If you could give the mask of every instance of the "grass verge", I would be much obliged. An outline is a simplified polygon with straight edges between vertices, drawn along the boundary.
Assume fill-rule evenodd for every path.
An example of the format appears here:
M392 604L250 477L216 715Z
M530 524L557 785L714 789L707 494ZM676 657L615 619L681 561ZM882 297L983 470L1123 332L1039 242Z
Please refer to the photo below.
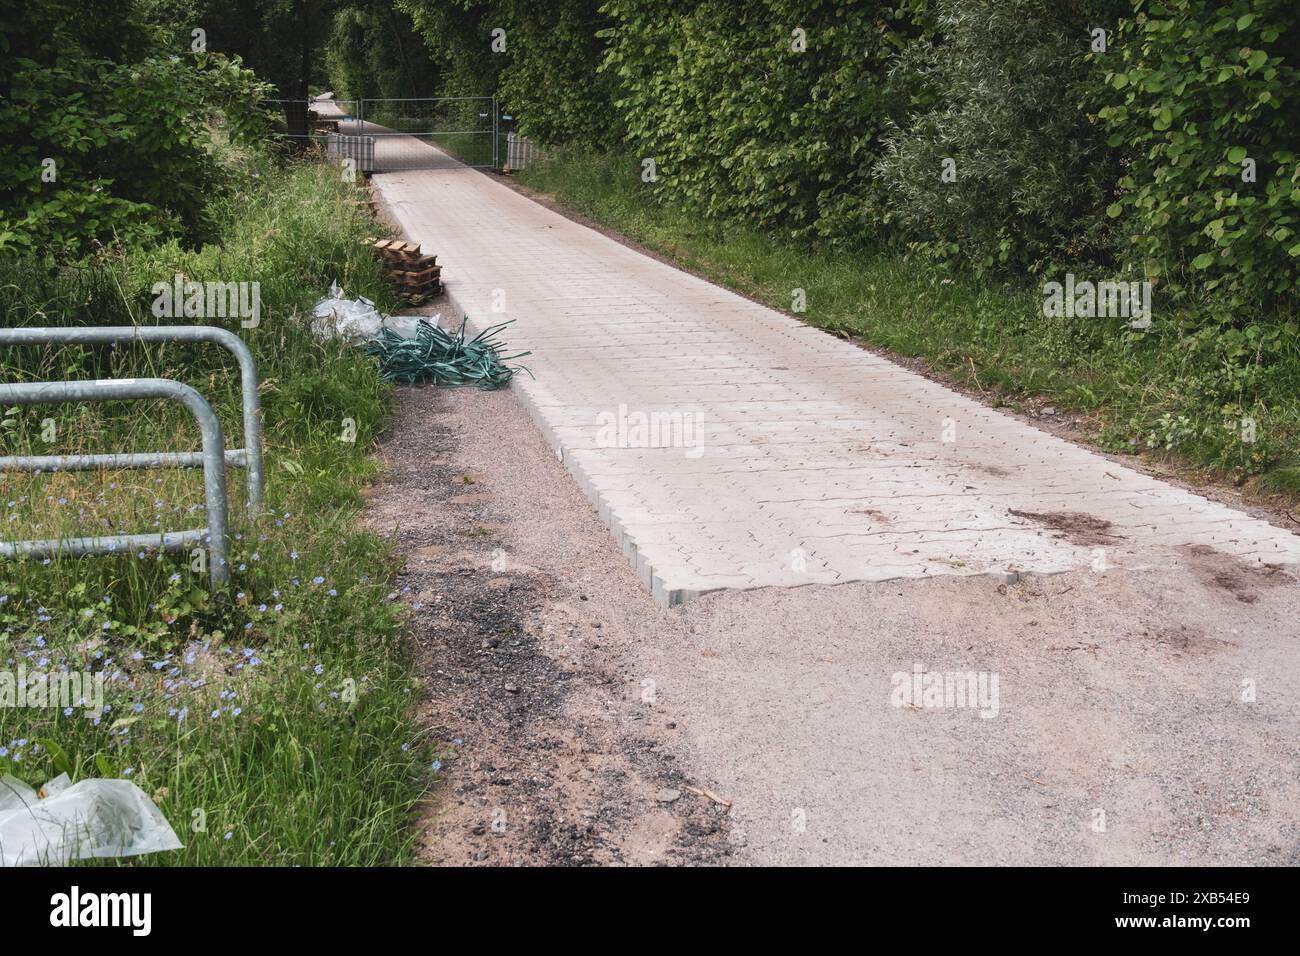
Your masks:
M466 133L434 134L428 137L430 141L467 165L482 167L493 167L494 163L499 166L504 161L506 154L506 138L504 134L498 136L498 152L494 155L492 145L492 133Z
M37 786L56 774L128 777L155 799L186 847L142 862L169 865L382 865L410 860L412 810L432 779L433 746L420 736L413 713L416 685L401 635L405 600L390 584L396 563L389 544L358 527L363 487L376 473L369 450L386 420L387 393L372 362L340 345L317 343L305 317L332 280L391 308L378 266L359 240L374 227L359 210L360 193L329 167L260 162L212 207L222 241L195 251L172 245L105 256L55 275L21 262L0 265L0 309L13 325L204 323L204 318L154 319L150 287L179 273L192 280L260 283L262 310L257 328L240 328L237 320L205 320L236 329L257 355L262 381L269 513L254 517L241 507L244 472L231 468L233 585L222 601L208 594L206 571L189 555L130 554L76 559L0 561L0 671L28 677L90 670L105 675L103 706L0 706L0 770ZM201 476L194 471L128 471L0 476L0 514L7 539L190 528L203 525ZM238 369L224 350L208 346L151 345L114 348L16 349L0 356L0 381L159 376L187 381L210 400L226 428L227 448L241 443ZM196 429L179 407L139 402L6 409L0 439L5 454L195 449Z
M1164 306L1156 289L1151 329L1128 329L1123 319L1045 319L1041 294L1037 288L987 284L892 249L845 251L800 245L741 226L706 220L688 211L655 204L641 187L639 161L610 155L563 152L517 176L522 183L709 278L777 308L791 311L798 289L807 301L801 320L925 362L949 379L985 392L993 403L1039 400L1083 414L1090 438L1107 450L1175 456L1211 473L1240 482L1258 478L1258 488L1300 500L1300 328L1291 317L1234 317L1218 315L1210 303Z

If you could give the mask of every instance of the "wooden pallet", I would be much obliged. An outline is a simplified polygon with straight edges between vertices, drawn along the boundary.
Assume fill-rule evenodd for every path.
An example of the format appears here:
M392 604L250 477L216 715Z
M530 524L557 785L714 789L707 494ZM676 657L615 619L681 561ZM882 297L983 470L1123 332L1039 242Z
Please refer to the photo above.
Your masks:
M421 253L419 244L397 239L366 240L371 243L374 249L381 254L386 261L405 262L416 260L436 261L436 256L428 256Z
M365 240L383 260L386 274L399 295L413 302L423 301L441 291L440 277L441 269L436 262L436 256L422 254L419 244L396 239L370 239Z
M408 305L420 305L431 299L442 291L440 281L435 279L431 284L415 289L403 287L396 287L395 291Z

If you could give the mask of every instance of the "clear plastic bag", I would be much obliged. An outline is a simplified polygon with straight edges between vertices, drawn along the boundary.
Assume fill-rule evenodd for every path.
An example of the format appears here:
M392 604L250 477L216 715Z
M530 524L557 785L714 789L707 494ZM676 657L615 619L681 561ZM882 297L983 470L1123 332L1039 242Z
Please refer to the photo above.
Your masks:
M373 302L363 297L348 299L343 296L343 291L335 281L330 288L330 295L319 300L313 308L312 331L318 339L325 340L337 337L351 344L362 344L378 338L381 330L387 328L405 338L415 338L418 322L422 320L436 326L440 321L440 316L388 316L376 310Z
M86 779L73 784L65 773L45 783L43 796L21 781L9 775L0 777L0 866L63 865L74 859L117 857L180 849L183 845L153 801L131 781L120 779Z

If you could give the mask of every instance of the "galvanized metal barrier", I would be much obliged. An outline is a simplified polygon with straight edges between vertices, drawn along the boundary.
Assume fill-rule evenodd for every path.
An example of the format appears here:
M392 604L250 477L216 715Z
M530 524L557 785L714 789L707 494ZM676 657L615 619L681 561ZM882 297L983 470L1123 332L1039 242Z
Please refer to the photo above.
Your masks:
M512 131L506 134L506 160L503 172L512 172L523 171L546 157L546 151L530 140Z
M0 345L65 344L113 344L125 342L208 342L221 345L234 354L240 366L245 448L223 452L225 464L246 468L249 510L261 512L264 501L264 481L262 457L262 428L257 367L253 354L240 337L228 330L211 326L122 326L118 327L84 327L0 329ZM0 470L43 471L170 467L191 468L205 464L203 453L152 453L0 457Z
M210 574L214 589L224 586L230 579L224 440L220 423L210 405L196 390L185 384L165 379L122 379L81 382L49 382L0 385L0 403L24 405L73 401L91 402L137 399L165 399L180 402L190 411L199 425L202 438L201 460L204 472L207 524L206 530L26 541L0 543L0 555L43 558L61 554L71 555L98 554L139 549L183 550L207 542ZM8 467L7 463L21 459L0 459L0 469ZM77 456L82 459L95 459L101 456Z
M327 134L326 145L326 158L332 161L339 162L345 159L352 159L354 163L354 171L364 173L373 173L375 168L375 136L351 135L331 132Z

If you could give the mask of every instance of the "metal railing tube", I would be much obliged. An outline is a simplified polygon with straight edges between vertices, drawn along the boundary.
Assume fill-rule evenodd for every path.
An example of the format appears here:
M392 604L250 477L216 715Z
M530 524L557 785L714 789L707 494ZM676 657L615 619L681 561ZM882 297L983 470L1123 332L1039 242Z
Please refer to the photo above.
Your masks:
M124 453L30 456L0 458L0 471L10 470L36 473L103 469L114 470L126 470L168 467L183 469L202 467L204 460L202 452L149 452L145 453ZM225 450L224 455L226 465L234 467L246 467L247 456L244 449Z

